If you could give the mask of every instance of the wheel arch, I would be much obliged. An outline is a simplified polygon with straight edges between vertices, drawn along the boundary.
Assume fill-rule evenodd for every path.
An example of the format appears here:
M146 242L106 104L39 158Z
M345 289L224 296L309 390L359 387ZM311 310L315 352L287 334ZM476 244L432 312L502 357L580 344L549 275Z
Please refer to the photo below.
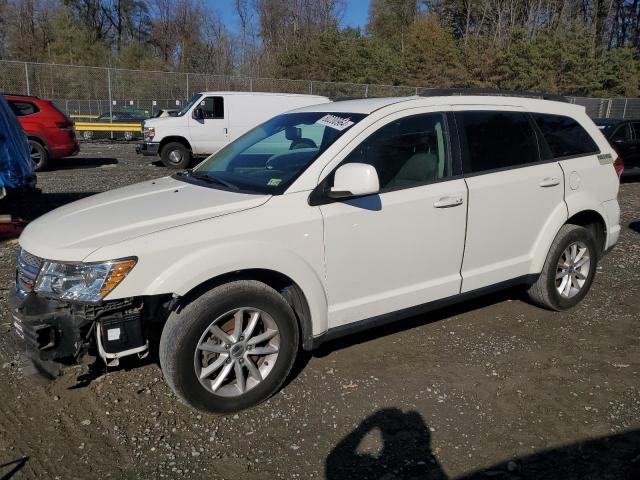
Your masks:
M311 310L308 299L299 284L286 274L268 268L250 268L220 274L197 285L180 297L174 308L180 309L207 291L223 284L239 280L253 280L261 282L271 287L282 295L295 313L301 337L301 344L305 350L311 350L313 343L313 328Z
M42 145L45 149L50 156L51 154L51 150L46 140L40 136L39 135L31 134L27 134L27 137L29 141L34 141Z
M178 143L182 143L189 151L193 151L191 146L188 140L184 137L176 135L168 136L163 138L160 142L158 152L161 153L163 148L169 143L177 142Z
M606 239L606 222L602 214L594 210L583 210L576 213L567 220L566 224L571 224L581 226L591 231L594 236L595 241L598 248L598 254L600 255L605 251Z

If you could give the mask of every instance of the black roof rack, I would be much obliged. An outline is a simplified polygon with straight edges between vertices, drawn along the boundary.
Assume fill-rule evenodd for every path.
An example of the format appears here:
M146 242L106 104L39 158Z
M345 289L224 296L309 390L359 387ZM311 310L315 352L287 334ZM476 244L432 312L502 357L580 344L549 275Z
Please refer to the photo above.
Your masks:
M420 94L420 96L428 97L441 96L460 96L464 95L477 96L506 96L515 97L534 98L569 103L568 99L564 96L537 92L519 91L515 91L499 89L467 88L430 88L423 90Z

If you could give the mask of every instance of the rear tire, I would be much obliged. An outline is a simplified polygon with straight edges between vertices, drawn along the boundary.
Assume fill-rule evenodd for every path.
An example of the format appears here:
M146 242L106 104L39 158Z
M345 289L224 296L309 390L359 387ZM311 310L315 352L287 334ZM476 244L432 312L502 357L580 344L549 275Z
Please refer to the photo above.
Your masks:
M231 413L257 405L271 396L280 388L290 373L298 351L299 331L293 310L281 295L269 286L257 281L243 280L232 282L213 288L170 315L161 335L159 355L160 363L166 381L181 401L194 408L212 413Z
M582 226L566 224L559 231L550 248L542 271L536 282L529 288L528 293L531 300L538 305L552 310L561 311L571 308L580 302L587 294L595 276L598 257L598 251L592 233Z
M163 147L161 153L161 158L163 163L167 168L176 169L187 169L191 162L191 153L184 144L177 142L170 142Z
M47 165L49 160L49 156L47 151L45 147L39 142L35 140L29 140L31 159L33 165L34 171L41 171L45 169Z

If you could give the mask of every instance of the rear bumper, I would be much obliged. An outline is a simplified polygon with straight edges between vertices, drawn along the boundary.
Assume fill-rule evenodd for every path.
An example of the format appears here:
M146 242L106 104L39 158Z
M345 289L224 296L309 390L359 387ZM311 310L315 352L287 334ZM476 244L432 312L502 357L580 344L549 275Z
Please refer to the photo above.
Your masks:
M80 150L80 147L77 141L73 140L75 141L61 145L50 146L50 150L52 158L59 158L73 156L78 154Z
M140 143L136 145L136 153L141 154L145 156L157 156L159 153L159 148L160 144L157 142L145 142Z

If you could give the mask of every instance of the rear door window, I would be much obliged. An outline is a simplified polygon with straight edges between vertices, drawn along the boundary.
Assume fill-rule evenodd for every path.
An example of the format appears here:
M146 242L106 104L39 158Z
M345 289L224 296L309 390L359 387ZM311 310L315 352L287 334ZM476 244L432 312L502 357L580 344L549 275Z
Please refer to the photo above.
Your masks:
M587 155L599 153L599 149L596 143L582 126L574 119L566 116L546 114L534 113L532 115L541 132L548 146L553 158L561 158L565 157Z
M25 116L33 114L39 112L39 108L33 103L24 101L9 101L9 103L14 112L16 116Z
M540 158L536 134L526 114L522 112L494 111L463 111L455 114L456 121L460 133L463 158L463 165L465 173L479 173L487 171L517 167L538 162Z

